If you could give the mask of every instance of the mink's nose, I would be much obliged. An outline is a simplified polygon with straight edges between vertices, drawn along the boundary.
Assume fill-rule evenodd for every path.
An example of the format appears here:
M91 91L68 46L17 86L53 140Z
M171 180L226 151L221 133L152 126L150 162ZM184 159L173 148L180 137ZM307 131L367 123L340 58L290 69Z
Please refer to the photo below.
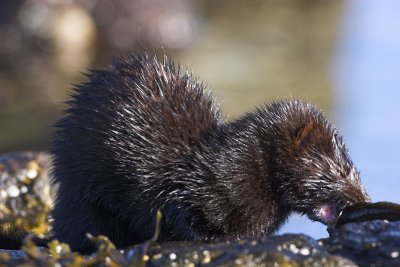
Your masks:
M317 211L316 217L322 222L327 225L332 225L336 223L337 215L338 215L337 210L337 204L335 203L330 203L322 205Z

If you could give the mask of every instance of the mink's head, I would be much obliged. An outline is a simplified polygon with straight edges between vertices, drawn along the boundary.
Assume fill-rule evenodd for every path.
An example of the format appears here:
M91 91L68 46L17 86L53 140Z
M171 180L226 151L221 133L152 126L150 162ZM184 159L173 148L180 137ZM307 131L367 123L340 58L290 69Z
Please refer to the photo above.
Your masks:
M358 170L354 167L342 138L335 128L326 118L322 112L310 105L299 101L274 102L266 111L271 115L275 141L269 143L268 147L274 146L276 157L271 159L273 168L276 190L279 194L281 203L292 210L306 215L311 219L330 225L335 223L338 214L345 206L353 203L369 201L369 197L362 186Z

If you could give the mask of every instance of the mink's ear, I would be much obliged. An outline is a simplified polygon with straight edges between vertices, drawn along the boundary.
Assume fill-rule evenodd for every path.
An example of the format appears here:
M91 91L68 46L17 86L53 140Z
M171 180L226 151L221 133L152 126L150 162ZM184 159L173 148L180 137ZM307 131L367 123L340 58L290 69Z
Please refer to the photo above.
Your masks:
M314 126L314 122L311 122L302 127L294 134L293 139L293 151L297 151L299 149L304 145L310 134L313 130L315 125Z

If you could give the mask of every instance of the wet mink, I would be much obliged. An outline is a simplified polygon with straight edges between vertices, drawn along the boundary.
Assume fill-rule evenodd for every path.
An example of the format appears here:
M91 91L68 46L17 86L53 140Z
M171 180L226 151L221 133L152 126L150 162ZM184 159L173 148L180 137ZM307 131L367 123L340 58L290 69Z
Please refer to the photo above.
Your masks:
M64 116L57 124L58 130L52 148L54 159L54 182L60 184L53 214L55 237L71 245L73 250L88 253L94 249L84 234L107 235L119 248L145 241L153 235L156 211L160 209L164 213L159 240L197 240L208 241L229 238L253 238L271 234L281 226L293 211L326 224L333 224L339 210L349 203L363 202L369 199L360 182L359 174L349 157L341 136L321 112L309 104L296 100L280 101L257 109L232 122L225 122L219 108L203 84L165 58L162 62L149 54L131 56L126 60L116 59L109 68L88 73L88 81L75 89Z

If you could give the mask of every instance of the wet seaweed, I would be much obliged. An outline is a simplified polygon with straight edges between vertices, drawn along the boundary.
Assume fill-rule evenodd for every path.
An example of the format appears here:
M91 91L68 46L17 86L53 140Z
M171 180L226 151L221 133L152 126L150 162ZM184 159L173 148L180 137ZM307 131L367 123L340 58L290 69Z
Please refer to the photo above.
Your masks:
M27 236L23 241L22 250L23 256L19 258L12 258L9 253L5 252L0 253L0 266L66 266L74 267L87 266L108 266L112 267L119 266L145 266L149 259L148 252L150 246L158 240L160 229L160 223L163 215L158 210L156 220L156 225L153 237L146 242L125 250L117 250L114 244L105 236L93 236L88 233L88 238L95 244L97 248L96 252L88 256L82 255L76 252L72 252L68 244L59 242L58 240L53 240L47 244L47 248L37 246L34 241L34 235Z
M46 153L28 152L22 152L18 153L10 153L0 155L0 238L7 241L7 248L12 249L19 248L24 237L29 234L34 234L38 239L47 236L50 230L49 215L53 205L52 196L52 190L48 173L50 158ZM1 244L2 248L6 244Z

